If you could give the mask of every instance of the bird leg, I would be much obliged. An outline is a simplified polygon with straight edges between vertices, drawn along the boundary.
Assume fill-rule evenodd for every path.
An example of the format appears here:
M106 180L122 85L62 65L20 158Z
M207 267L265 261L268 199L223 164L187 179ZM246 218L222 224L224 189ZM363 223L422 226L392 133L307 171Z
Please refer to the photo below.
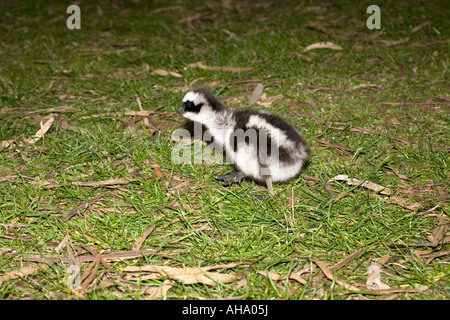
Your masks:
M265 180L266 184L271 197L273 197L275 195L272 184L272 178L269 176L265 178ZM253 197L260 201L262 201L268 196L264 195L253 195Z
M223 186L228 186L234 183L241 184L243 179L245 176L244 174L240 172L235 172L237 173L232 173L224 175L214 176L215 179L221 181Z
M273 197L274 193L274 192L272 184L272 178L270 176L265 179L265 181L269 192Z

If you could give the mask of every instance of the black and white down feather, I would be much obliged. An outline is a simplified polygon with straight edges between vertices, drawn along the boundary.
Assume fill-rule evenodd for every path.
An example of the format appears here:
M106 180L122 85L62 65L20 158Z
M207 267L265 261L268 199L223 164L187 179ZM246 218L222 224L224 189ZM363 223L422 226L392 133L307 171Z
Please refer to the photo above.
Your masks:
M214 141L225 148L228 158L232 160L239 171L238 180L244 176L260 181L266 182L270 193L273 194L272 182L282 182L296 177L300 172L305 162L309 159L310 149L307 143L300 133L284 120L278 116L261 111L248 110L238 111L226 107L214 97L209 90L203 88L187 92L182 100L183 104L176 111L186 118L204 125L214 137ZM220 176L224 181L232 181L223 178L228 176Z

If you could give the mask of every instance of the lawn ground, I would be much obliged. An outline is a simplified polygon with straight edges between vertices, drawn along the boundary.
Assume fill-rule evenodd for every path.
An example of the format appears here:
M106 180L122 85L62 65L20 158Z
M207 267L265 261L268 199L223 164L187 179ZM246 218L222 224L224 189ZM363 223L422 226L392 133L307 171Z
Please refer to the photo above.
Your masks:
M381 11L381 29L367 29L367 8L374 1L280 1L217 1L207 4L197 1L123 1L111 3L100 1L76 1L81 10L81 30L67 29L67 5L58 1L4 1L0 8L0 299L449 299L449 176L448 165L449 137L449 12L440 1L413 2L377 1ZM311 160L298 179L274 187L279 196L259 201L253 196L266 193L265 188L251 181L225 188L213 176L234 171L231 165L204 163L175 165L170 158L178 142L171 139L172 130L191 125L175 112L186 89L208 86L222 101L235 108L265 110L281 116L293 124L312 146ZM264 85L263 93L251 107L249 101L257 84ZM328 41L327 48L308 49L310 45ZM192 140L193 147L202 143Z

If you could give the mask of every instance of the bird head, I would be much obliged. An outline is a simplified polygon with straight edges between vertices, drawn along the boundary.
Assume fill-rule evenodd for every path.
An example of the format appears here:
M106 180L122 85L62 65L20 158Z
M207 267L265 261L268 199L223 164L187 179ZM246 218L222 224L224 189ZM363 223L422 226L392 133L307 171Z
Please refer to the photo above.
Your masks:
M210 91L204 88L200 88L202 89L193 90L186 93L182 100L182 105L177 109L177 113L181 114L184 117L193 121L195 121L205 125L211 124L212 121L217 117L218 113L224 109L224 107L214 96Z

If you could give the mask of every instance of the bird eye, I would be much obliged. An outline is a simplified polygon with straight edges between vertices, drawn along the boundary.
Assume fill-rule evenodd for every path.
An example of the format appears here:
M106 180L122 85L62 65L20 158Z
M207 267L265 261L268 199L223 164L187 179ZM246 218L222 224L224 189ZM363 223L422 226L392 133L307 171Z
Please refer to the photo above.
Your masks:
M185 110L191 112L198 113L203 105L203 103L200 103L196 105L193 101L185 101L184 104Z

